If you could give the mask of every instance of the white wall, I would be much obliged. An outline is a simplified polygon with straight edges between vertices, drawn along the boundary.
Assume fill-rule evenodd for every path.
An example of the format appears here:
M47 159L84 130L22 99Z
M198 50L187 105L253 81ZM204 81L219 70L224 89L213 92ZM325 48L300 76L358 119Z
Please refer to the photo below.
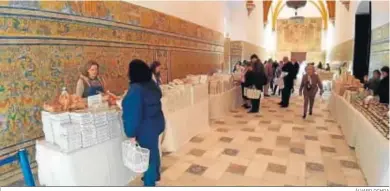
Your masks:
M386 1L372 1L372 24L371 22L372 29L374 29L383 25L387 23L389 23L389 2L388 0Z
M352 10L352 6L349 11L348 11L342 3L338 1L336 1L336 17L334 27L329 27L330 31L333 28L332 37L333 35L332 44L333 46L337 45L346 41L354 38L354 30L355 30L354 26L355 14L356 10ZM351 6L357 2L355 1L350 1ZM328 24L332 25L331 23Z
M228 2L231 18L231 25L230 30L231 28L231 35L230 33L231 40L238 41L245 41L247 40L246 29L247 17L247 13L245 5L246 4L241 1L232 1Z
M221 1L160 1L138 0L125 0L125 1L144 7L154 10L186 20L200 25L220 32L224 34L224 25L225 3L227 2Z
M264 41L263 37L264 33L263 14L263 2L261 1L254 1L256 6L255 10L253 11L249 17L247 15L248 20L246 29L247 31L247 41L262 47L264 47Z
M224 29L225 37L228 34L230 38L231 34L231 31L232 19L230 10L228 2L224 3Z
M246 1L228 1L231 17L231 40L236 40L249 42L258 46L265 47L264 38L263 12L262 1L255 1L256 8L252 12L249 17L246 7Z
M346 41L354 38L355 28L355 14L362 11L362 7L364 10L364 4L361 4L365 0L358 0L354 1L350 1L350 9L351 10L347 11L342 3L336 0L336 17L334 29L333 34L332 45L334 46ZM389 22L389 1L380 1L374 0L376 1L371 1L372 7L372 29L376 28L385 24Z

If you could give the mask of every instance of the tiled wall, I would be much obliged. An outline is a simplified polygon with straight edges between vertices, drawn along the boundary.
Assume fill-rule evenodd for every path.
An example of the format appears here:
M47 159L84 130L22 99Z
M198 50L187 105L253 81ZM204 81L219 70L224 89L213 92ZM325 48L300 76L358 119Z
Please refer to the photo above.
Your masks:
M112 1L0 1L0 120L5 117L5 121L0 121L0 148L13 145L42 136L40 116L40 112L43 102L54 98L61 87L66 86L70 92L74 92L75 87L79 74L79 68L90 59L96 60L101 66L101 73L108 84L108 89L115 93L121 93L127 88L128 82L126 75L129 61L135 58L139 58L148 62L159 60L163 65L163 78L164 82L193 73L206 73L217 68L221 68L224 61L224 39L222 34L198 25L170 16L125 2ZM5 168L0 168L1 175Z
M246 60L249 61L252 54L257 54L259 58L263 61L267 59L268 59L268 54L265 48L258 46L248 42L242 41L231 41L230 50L231 59L231 63L234 64L240 61Z
M370 62L369 73L371 77L373 71L377 69L379 70L385 65L389 66L389 60L390 62L389 55L390 55L389 48L389 23L386 24L372 30L371 47L370 58Z
M243 42L243 60L250 60L250 56L253 54L257 54L259 58L263 61L267 60L269 58L266 49L262 47L256 45L248 42Z
M231 45L230 38L225 38L224 45L224 61L223 70L224 72L228 72L232 70L233 66L231 65L234 63L231 63L230 58L230 47Z
M341 62L339 63L348 62L352 62L353 60L354 44L354 40L352 39L350 39L333 47L329 54L328 58L331 63L334 62Z
M230 52L231 64L233 65L237 63L239 61L243 61L243 42L241 41L231 41L230 46ZM247 60L249 60L248 58Z
M385 65L389 66L389 60L390 62L389 55L390 55L389 48L389 23L372 30L371 39L370 65L369 70L369 75L371 76L373 70L378 69ZM329 55L329 60L332 62L340 62L340 63L344 62L353 63L354 45L354 40L352 39L347 41L346 41L335 46L331 51Z

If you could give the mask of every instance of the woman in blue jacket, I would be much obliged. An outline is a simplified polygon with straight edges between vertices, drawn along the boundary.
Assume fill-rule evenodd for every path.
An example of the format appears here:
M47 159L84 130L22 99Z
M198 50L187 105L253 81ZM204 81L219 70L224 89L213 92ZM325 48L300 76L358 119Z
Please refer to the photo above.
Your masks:
M152 79L152 72L146 63L137 59L130 62L128 75L130 80L130 86L128 91L122 102L123 114L122 115L125 133L129 137L131 141L136 142L142 147L150 150L149 168L144 174L143 182L145 186L155 186L157 181L160 179L160 164L159 139L159 135L165 130L165 121L161 105L161 101L162 93L160 89Z

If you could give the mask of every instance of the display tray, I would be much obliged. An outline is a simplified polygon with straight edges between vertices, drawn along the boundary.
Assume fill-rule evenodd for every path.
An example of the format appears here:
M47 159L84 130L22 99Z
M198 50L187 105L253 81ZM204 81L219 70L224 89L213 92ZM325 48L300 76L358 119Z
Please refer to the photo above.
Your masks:
M366 117L373 125L385 138L389 140L389 118L388 113L389 109L387 104L383 104L376 102L370 103L368 107L364 106L364 96L356 95L351 101L352 105Z

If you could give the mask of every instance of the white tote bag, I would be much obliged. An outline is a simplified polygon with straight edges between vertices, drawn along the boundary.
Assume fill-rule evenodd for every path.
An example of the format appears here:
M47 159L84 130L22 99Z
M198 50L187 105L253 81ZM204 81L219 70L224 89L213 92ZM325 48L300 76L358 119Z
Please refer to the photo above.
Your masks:
M129 140L126 140L122 142L122 155L123 161L125 166L131 170L137 173L142 173L146 172L149 166L149 160L150 152L149 150L145 148L141 148L138 144L139 143L133 143Z
M249 99L260 99L261 97L261 91L257 89L253 86L250 88L244 88L244 95Z

